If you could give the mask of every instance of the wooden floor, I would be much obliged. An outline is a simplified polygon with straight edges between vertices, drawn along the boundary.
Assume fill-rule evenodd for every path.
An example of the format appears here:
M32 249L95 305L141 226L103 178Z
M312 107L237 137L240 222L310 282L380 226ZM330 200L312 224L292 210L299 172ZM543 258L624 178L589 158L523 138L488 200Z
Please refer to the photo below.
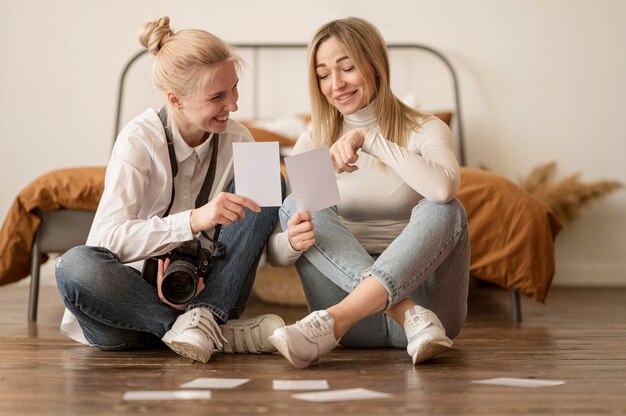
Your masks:
M223 414L235 415L380 414L626 414L626 289L552 289L545 306L523 298L523 323L517 327L510 324L509 294L501 289L472 287L468 321L453 350L430 362L414 367L405 351L396 349L363 350L340 348L332 352L320 365L304 370L295 369L279 355L234 355L218 354L206 365L179 357L169 350L107 353L66 340L57 332L62 309L55 287L43 287L40 298L39 321L35 326L26 324L27 286L0 287L0 415L85 415L108 414L192 415ZM273 379L327 379L332 390L360 387L393 394L391 398L333 403L312 403L291 398L292 391L272 391ZM212 390L213 399L204 401L124 402L123 393L132 390L172 390L197 377L226 377L249 378L250 382L232 390ZM516 377L565 380L566 385L534 389L471 384L473 380L494 377ZM254 299L246 315L268 312L279 313L290 323L304 314L304 308L270 306Z

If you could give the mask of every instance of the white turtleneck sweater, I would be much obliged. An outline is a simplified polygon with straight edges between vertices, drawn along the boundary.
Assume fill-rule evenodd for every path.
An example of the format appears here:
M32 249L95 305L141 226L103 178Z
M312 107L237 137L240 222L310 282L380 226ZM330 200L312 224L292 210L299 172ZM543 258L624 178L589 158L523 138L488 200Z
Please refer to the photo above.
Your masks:
M408 223L413 207L423 198L442 203L451 200L457 193L460 182L460 169L455 156L451 131L445 123L434 117L423 123L419 131L410 133L405 149L382 136L372 105L344 117L343 133L355 128L365 128L369 129L357 161L358 170L352 173L336 174L341 201L337 207L339 214L347 227L370 254L380 254L398 236ZM272 263L284 266L296 261L300 254L290 246L285 232L280 236L274 235L270 241L275 254ZM293 154L313 150L321 145L313 139L310 129L301 136L294 147Z

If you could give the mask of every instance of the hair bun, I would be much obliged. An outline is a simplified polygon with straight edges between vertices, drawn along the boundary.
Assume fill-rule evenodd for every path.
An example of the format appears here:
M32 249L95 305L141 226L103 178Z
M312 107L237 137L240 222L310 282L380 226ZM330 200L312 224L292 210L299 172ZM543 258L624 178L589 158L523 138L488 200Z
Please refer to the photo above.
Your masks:
M168 16L164 16L147 23L146 23L140 31L139 38L141 45L148 49L148 51L154 55L156 55L163 46L174 34L174 33L169 24L170 20Z

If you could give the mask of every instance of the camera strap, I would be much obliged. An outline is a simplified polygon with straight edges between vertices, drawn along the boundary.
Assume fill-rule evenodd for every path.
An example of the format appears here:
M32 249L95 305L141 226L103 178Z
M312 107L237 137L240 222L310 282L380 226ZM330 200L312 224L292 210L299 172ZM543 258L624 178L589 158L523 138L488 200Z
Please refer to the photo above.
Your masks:
M214 133L212 140L212 152L208 170L199 193L195 202L195 208L198 208L207 203L212 188L216 173L217 156L219 144L219 134ZM172 174L172 189L170 202L162 217L168 216L173 205L175 194L174 178L176 177L178 171L178 167L174 147L172 133L167 121L167 109L164 105L159 112L159 117L164 128ZM220 223L215 227L213 239L205 231L201 231L202 235L214 245L214 251L212 257L213 260L219 260L225 257L225 250L223 245L217 240L221 227Z

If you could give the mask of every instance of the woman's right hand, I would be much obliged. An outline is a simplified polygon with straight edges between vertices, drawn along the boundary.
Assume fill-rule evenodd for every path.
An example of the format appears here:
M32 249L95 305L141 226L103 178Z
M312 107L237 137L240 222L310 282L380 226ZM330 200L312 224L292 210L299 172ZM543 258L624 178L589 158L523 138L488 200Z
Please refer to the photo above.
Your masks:
M226 192L222 192L202 207L192 210L190 219L190 223L193 234L203 231L215 228L218 224L225 226L229 225L233 222L243 220L245 216L244 208L248 208L253 211L258 213L262 210L258 205L251 200L242 196Z
M329 149L331 157L334 167L338 173L346 172L351 173L359 169L356 163L359 157L358 150L362 147L369 130L365 128L354 128L342 135Z
M307 251L310 247L314 245L316 241L314 228L311 215L309 212L303 211L297 211L288 222L288 238L291 245L295 250L302 251Z

